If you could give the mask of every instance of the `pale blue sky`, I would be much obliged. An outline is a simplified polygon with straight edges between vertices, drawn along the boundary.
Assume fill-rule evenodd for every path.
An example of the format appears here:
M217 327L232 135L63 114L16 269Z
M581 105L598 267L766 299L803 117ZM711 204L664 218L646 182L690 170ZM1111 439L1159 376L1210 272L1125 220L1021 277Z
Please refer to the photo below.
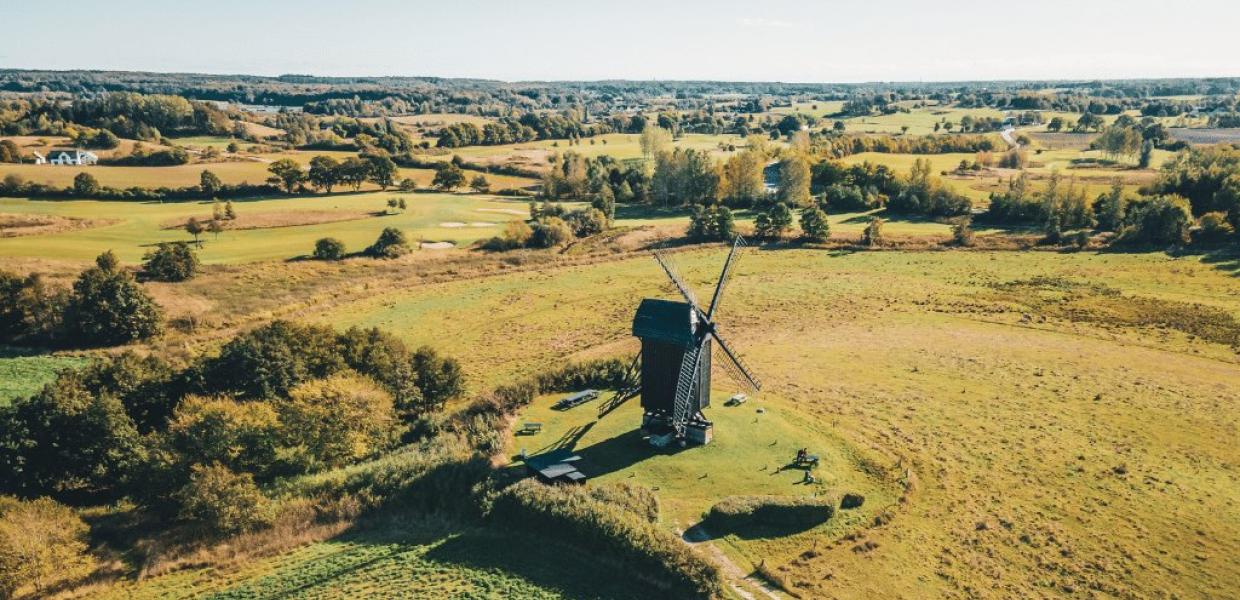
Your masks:
M427 2L388 0L212 0L189 3L165 0L108 0L70 3L23 0L0 0L0 68L75 68L258 74L306 73L320 75L425 75L513 80L676 79L819 82L1211 76L1240 76L1240 0L1009 1L815 0L686 1L454 0Z

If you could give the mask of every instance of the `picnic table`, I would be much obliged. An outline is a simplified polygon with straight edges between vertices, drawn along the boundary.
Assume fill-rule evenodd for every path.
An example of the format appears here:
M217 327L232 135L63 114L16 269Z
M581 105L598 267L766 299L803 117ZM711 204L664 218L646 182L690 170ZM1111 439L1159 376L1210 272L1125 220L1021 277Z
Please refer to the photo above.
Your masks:
M517 431L517 435L533 435L541 432L542 424L537 422L525 422L522 428Z

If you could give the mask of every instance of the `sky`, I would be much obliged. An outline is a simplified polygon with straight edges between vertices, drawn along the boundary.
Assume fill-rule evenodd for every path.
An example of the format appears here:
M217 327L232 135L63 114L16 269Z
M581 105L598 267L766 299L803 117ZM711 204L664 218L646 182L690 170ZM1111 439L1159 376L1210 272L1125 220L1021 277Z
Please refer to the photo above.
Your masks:
M108 0L70 3L0 0L0 68L82 69L275 75L292 73L331 76L417 76L470 77L507 80L675 79L806 82L931 81L1240 76L1240 0L1100 0L992 1L842 0L638 0L598 2L587 0L441 0L434 2L387 0L215 0L189 3L145 0Z

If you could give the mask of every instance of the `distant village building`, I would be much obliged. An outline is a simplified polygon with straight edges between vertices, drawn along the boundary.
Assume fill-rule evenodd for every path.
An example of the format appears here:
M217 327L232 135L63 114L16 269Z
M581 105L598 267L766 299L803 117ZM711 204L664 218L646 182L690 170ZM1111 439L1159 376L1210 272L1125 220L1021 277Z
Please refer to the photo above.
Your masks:
M98 163L98 158L94 153L78 149L71 150L54 150L49 153L47 160L50 164L57 165L74 165L78 166L87 165L94 165Z
M34 160L34 164L39 165L46 164L47 160L45 156L40 153L36 151L33 154Z

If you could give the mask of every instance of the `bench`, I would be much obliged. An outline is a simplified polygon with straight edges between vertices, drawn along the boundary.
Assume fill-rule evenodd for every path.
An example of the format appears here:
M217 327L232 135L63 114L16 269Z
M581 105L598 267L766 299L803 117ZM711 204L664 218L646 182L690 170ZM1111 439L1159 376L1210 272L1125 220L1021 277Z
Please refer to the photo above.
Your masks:
M522 428L516 432L519 435L533 435L541 432L542 423L528 422L523 424Z

